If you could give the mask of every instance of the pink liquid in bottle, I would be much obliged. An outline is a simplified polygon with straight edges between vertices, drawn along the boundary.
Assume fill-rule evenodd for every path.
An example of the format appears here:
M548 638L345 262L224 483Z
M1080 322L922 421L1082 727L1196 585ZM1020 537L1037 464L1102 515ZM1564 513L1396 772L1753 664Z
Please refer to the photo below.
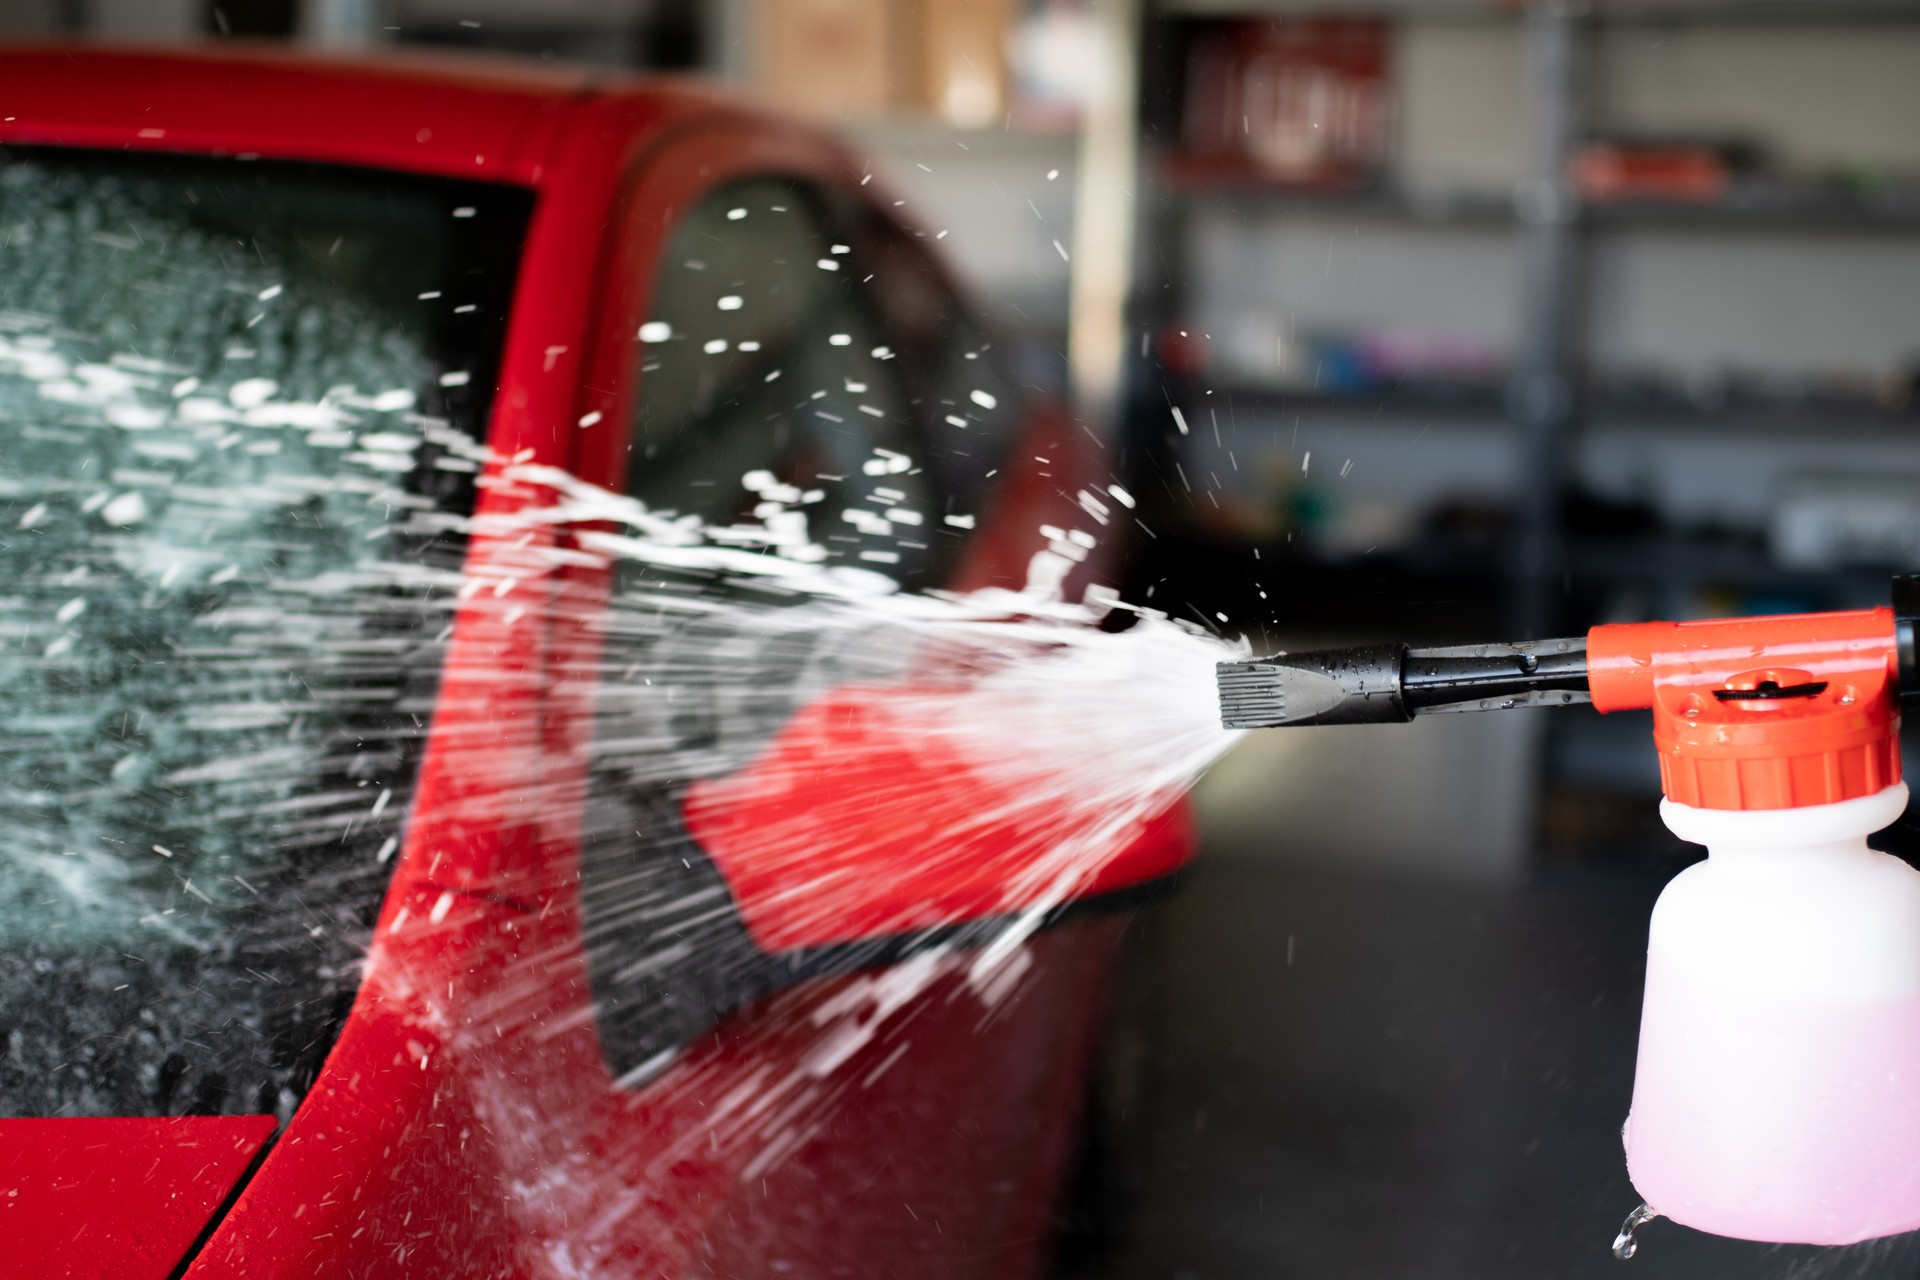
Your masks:
M1841 1245L1920 1227L1920 994L1893 1000L1816 1000L1728 987L1679 966L1650 963L1632 1110L1626 1133L1629 1172L1636 1188L1658 1212L1683 1224L1732 1238Z

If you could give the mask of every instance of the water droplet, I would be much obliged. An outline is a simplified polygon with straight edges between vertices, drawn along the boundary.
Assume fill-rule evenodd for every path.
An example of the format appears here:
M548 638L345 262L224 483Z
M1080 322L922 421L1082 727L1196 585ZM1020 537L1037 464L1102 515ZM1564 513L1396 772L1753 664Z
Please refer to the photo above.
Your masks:
M1637 1252L1638 1242L1634 1232L1661 1215L1644 1202L1628 1214L1611 1247L1614 1256L1623 1261L1632 1259Z

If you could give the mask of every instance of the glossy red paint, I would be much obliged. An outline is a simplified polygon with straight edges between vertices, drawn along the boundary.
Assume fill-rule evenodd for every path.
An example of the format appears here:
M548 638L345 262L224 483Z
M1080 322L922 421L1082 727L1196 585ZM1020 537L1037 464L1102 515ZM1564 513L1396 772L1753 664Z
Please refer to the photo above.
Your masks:
M636 1276L758 1273L791 1261L785 1274L978 1278L1032 1273L1118 928L1111 921L1067 926L1033 939L1010 994L993 999L965 951L799 986L737 1012L666 1060L615 1081L602 1053L582 946L577 864L603 572L585 565L558 572L519 528L496 522L546 495L494 466L486 475L467 571L492 587L458 614L412 813L353 1011L320 1077L185 1277ZM771 171L851 187L863 167L821 136L684 87L460 62L328 61L229 47L199 55L57 49L0 52L0 141L271 156L515 182L537 190L488 439L499 460L544 464L617 488L626 463L624 423L636 389L631 340L676 212L728 178ZM1024 458L1004 487L963 578L972 586L1018 575L1073 488ZM1184 815L1174 815L1121 865L1146 876L1185 858ZM906 834L877 832L867 855L898 872ZM992 908L984 881L948 895L956 913ZM892 917L880 906L824 931L848 937Z
M9 1276L104 1280L166 1280L276 1128L271 1116L171 1118L69 1118L0 1120L0 1270Z
M5 66L3 139L26 143L310 160L533 185L541 180L541 164L563 105L591 83L587 73L503 60L493 64L435 59L330 60L275 44L209 44L188 60L171 51L144 49L11 48L0 52Z

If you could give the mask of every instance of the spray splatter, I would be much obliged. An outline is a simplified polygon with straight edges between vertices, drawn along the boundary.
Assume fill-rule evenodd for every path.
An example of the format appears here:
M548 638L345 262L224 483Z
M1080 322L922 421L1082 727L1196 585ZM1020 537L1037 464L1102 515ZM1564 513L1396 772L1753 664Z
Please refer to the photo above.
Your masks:
M332 1224L393 1260L459 1233L476 1272L490 1259L559 1276L686 1272L783 1239L774 1225L738 1228L744 1198L900 1134L940 1170L841 1169L844 1194L954 1184L975 1199L940 1211L967 1238L1011 1238L1024 1229L998 1192L1022 1129L1057 1121L1056 1080L1087 1025L1102 964L1063 922L1071 908L1154 873L1155 822L1233 738L1215 726L1210 671L1227 646L1151 611L1116 632L1111 596L1067 604L1058 589L1113 509L1090 490L1077 503L1089 527L1046 526L1023 591L910 595L888 576L926 536L931 510L904 499L918 468L893 442L850 460L841 503L751 469L712 509L752 511L738 524L661 509L486 450L472 440L474 361L451 358L432 325L328 285L344 236L261 236L243 256L176 216L173 189L11 163L0 174L9 284L0 321L0 430L16 449L1 493L0 683L9 692L0 870L0 994L9 1015L0 1093L9 1114L271 1112L293 1120L261 1180L326 1134ZM961 1101L976 1141L950 1150L947 1119L915 1109L930 1095ZM389 291L409 304L454 310L427 281L398 279ZM388 1191L361 1199L372 1153L390 1150ZM449 224L484 224L487 200L468 196ZM832 390L869 404L875 392L851 375ZM730 324L757 314L745 304L707 309ZM402 1099L383 1120L359 1099Z
M522 502L509 514L475 521L476 541L521 548L501 578L470 577L468 597L499 624L531 584L564 572L577 588L583 642L563 680L588 715L571 784L586 789L577 880L584 942L563 933L544 952L530 939L478 1005L446 1004L419 990L453 1057L480 1073L474 1095L502 1163L527 1190L517 1203L522 1231L557 1240L557 1274L616 1274L634 1237L670 1239L688 1224L642 1195L605 1203L611 1182L645 1185L689 1161L720 1187L757 1185L870 1100L912 1052L916 1025L934 1046L943 1042L930 1008L963 1015L983 1060L998 1052L991 1038L1042 970L1074 971L1044 930L1152 836L1153 823L1233 738L1215 724L1211 668L1228 646L1151 612L1115 635L1096 627L1115 602L1064 603L1054 591L1065 560L1040 551L1028 592L908 595L869 571L827 564L785 526L706 529L536 467L503 474ZM591 1127L581 1102L510 1070L490 1069L577 1034L627 1102L678 1124L640 1129L589 1168L561 1135ZM437 929L472 928L472 918L432 897L439 918L410 916L375 948L373 981L418 991L406 957ZM554 994L571 983L591 994L570 1018ZM534 902L554 886L522 882L515 892Z

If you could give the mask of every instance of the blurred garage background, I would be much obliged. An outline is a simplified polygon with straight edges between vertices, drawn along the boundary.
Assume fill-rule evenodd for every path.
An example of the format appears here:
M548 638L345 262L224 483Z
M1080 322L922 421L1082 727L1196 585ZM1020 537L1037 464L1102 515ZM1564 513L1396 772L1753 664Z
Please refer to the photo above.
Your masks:
M133 42L256 36L331 48L452 47L700 74L836 126L956 261L1037 393L1065 398L1111 441L1139 508L1112 570L1131 596L1261 646L1385 639L1438 642L1578 632L1597 622L1865 606L1884 601L1887 573L1920 567L1920 8L1904 0L1376 0L0 0L0 39L60 35ZM1138 918L1058 1268L1070 1277L1576 1276L1611 1272L1611 1232L1633 1203L1616 1144L1630 1086L1645 919L1660 885L1691 857L1656 822L1657 773L1644 717L1548 713L1428 719L1398 732L1322 729L1247 741L1202 787L1207 850L1179 896ZM1905 1241L1825 1254L1717 1241L1654 1227L1634 1272L1653 1276L1920 1275L1920 1250ZM1912 821L1883 838L1899 853L1919 843Z

